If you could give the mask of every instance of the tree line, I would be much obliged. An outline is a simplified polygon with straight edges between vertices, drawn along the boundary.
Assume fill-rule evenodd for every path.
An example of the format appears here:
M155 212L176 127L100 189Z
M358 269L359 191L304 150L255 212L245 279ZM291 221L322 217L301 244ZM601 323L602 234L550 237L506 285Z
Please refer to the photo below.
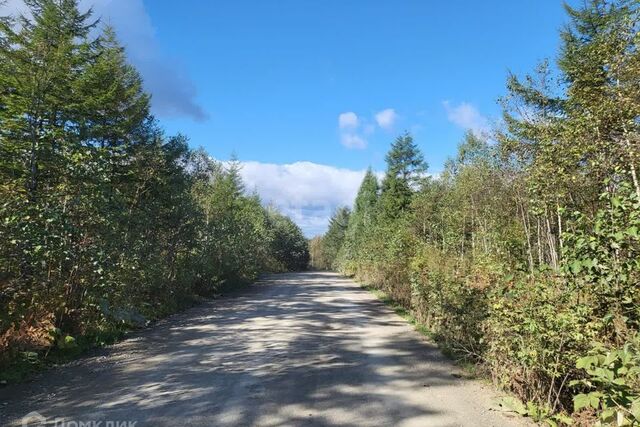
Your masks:
M226 288L255 279L260 272L305 269L309 257L306 240L295 223L272 208L263 206L258 196L245 190L238 161L223 163L212 160L205 151L189 149L185 136L166 136L150 111L150 95L144 92L140 74L129 64L112 28L101 26L89 11L81 13L75 0L27 0L29 16L0 18L0 359L0 381L19 374L21 364L38 364L44 354L56 349L75 349L103 343L130 327L138 326Z
M317 268L338 270L380 289L404 307L457 357L472 363L515 397L504 401L506 407L550 424L604 425L638 425L640 418L640 191L638 177L640 162L640 99L639 2L622 0L590 0L579 8L566 7L570 24L560 32L561 46L556 63L545 62L525 78L509 75L506 95L501 100L503 119L489 134L468 132L441 174L429 177L421 152L408 133L397 138L386 157L387 168L381 183L370 169L365 175L352 210L340 207L331 220L327 233L310 241L312 264Z

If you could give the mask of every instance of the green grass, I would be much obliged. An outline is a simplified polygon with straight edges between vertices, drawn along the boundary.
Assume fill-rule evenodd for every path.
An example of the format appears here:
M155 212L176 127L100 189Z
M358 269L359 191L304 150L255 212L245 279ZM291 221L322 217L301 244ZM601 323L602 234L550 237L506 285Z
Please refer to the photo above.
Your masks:
M115 343L123 339L129 329L120 327L107 327L79 337L75 341L73 345L64 348L54 345L46 349L38 351L21 351L13 353L10 358L5 360L0 363L0 385L4 385L18 383L27 380L42 371L74 360L81 356L91 349L101 347Z
M369 285L360 284L361 287L374 295L397 314L413 326L416 331L432 340L436 341L436 335L425 325L417 321L417 320L410 311L391 298L390 296L383 291Z
M359 283L360 286L371 293L406 321L413 326L414 330L424 336L437 345L441 352L459 368L464 372L465 378L474 379L485 379L478 373L478 365L470 362L457 353L450 347L433 331L426 325L418 321L410 311L391 298L387 293L370 285Z

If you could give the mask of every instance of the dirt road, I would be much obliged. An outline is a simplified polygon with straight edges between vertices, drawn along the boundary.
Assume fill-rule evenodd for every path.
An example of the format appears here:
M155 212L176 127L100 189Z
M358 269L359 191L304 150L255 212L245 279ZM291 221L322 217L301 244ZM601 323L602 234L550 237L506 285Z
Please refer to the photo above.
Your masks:
M330 273L307 272L271 276L236 295L219 299L171 317L127 340L66 366L49 371L30 383L0 389L0 425L20 425L25 414L36 411L53 425L104 427L120 425L151 426L277 426L281 425L380 426L505 426L522 425L522 421L491 410L492 387L458 378L456 368L408 324L354 282Z

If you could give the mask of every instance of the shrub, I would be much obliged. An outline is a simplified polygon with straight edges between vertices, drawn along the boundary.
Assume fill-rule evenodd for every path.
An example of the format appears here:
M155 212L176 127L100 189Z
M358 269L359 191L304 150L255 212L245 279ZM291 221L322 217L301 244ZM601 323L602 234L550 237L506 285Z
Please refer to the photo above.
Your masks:
M577 359L576 368L582 370L586 373L586 377L581 379L572 381L572 385L583 392L576 394L573 398L575 412L590 408L599 412L599 420L601 424L622 426L633 425L640 425L640 335L636 334L631 340L619 348L609 350L601 345L594 347L587 356Z

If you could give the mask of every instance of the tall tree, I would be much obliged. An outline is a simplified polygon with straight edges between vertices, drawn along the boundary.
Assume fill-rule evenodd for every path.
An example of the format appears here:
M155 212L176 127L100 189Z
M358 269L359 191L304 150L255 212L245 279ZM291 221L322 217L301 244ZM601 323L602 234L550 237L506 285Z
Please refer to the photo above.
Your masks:
M337 267L338 255L344 241L346 232L349 222L349 218L351 214L350 209L346 207L338 207L329 221L329 227L322 240L324 256L324 259L326 263L325 268L329 269Z
M28 16L0 18L0 240L6 243L0 246L0 382L11 369L6 367L23 350L47 352L52 345L74 343L72 336L84 336L83 342L99 342L99 338L176 310L197 295L210 295L218 288L254 279L262 270L304 268L308 258L307 243L298 227L289 220L265 209L256 195L246 195L237 159L226 168L201 151L193 152L184 136L167 137L150 113L150 96L144 92L141 75L129 64L112 28L98 29L89 12L81 13L75 0L27 0Z
M368 168L366 173L360 186L354 204L353 212L350 215L345 237L344 243L339 255L339 263L345 268L349 268L345 265L355 261L362 249L363 239L373 225L374 221L379 194L378 180L371 168Z
M150 115L150 97L143 89L141 77L134 67L127 63L124 49L118 41L113 28L106 26L98 39L93 42L95 54L84 71L74 83L75 98L74 103L77 107L77 125L80 138L87 143L95 144L100 147L115 150L136 142L131 140L144 131L143 127Z
M64 176L53 169L59 157L71 161L72 154L78 150L78 139L67 126L76 116L76 99L75 83L95 52L88 36L95 23L90 21L91 11L80 13L74 0L29 0L28 4L34 17L19 16L16 27L9 22L0 23L3 42L0 46L0 57L3 67L0 84L2 88L1 115L2 133L6 141L5 149L26 167L18 167L21 172L19 177L14 175L13 179L22 179L30 200L36 199L40 189L60 182Z
M426 172L427 168L423 155L420 150L414 142L412 136L408 133L403 134L395 140L386 156L387 170L384 178L382 182L379 204L379 212L382 217L392 219L397 217L406 211L411 201L412 194L416 185Z
M538 242L539 261L558 269L563 245L562 234L566 228L564 212L579 211L595 213L599 205L599 195L604 190L613 191L620 180L630 181L640 196L637 173L640 106L636 93L640 67L637 31L640 9L636 1L616 0L590 0L584 8L576 9L566 6L571 22L561 33L562 45L556 74L546 63L540 67L537 74L522 81L513 76L508 81L509 95L505 100L505 117L507 132L499 137L505 150L522 164L525 174L523 179L530 194L519 194L520 210L528 210L522 222L530 241Z
M573 149L579 155L577 160L587 164L594 179L601 182L617 168L627 174L640 198L640 187L637 174L638 160L640 101L637 96L637 88L640 77L640 56L638 30L640 18L640 4L633 0L590 0L589 7L578 9L565 6L572 22L561 34L563 45L558 63L567 85L565 109L567 114L566 135L566 147L571 142Z
M363 227L365 227L370 225L372 221L379 194L378 195L379 189L378 180L371 168L368 168L358 191L354 204L354 210L353 215L350 219L350 222L355 221L361 221Z

